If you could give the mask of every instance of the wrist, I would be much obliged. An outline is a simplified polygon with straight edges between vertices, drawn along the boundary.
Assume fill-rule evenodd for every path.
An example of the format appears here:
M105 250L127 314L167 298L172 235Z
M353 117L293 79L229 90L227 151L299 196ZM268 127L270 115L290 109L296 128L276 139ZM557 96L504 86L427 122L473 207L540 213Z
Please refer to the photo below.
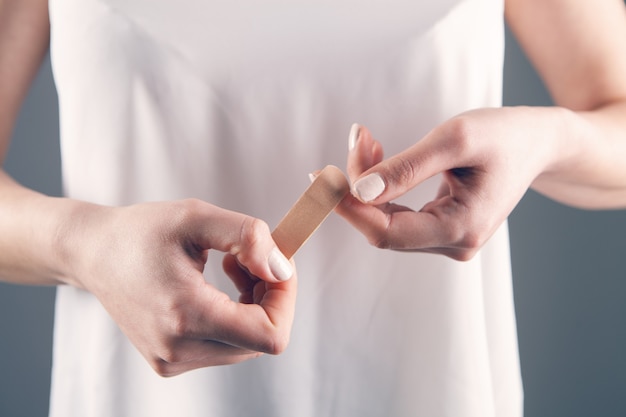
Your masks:
M59 204L58 211L52 226L52 231L48 234L51 240L49 244L52 249L53 259L51 263L51 268L57 280L61 283L85 289L88 288L83 281L84 277L80 270L88 250L91 246L88 241L88 237L93 234L91 224L94 217L99 212L106 209L105 207L81 201L65 199L57 199Z
M553 139L554 149L549 163L531 185L535 190L551 198L567 205L591 209L624 207L626 199L626 170L623 163L626 152L626 143L623 136L625 126L626 103L619 102L588 111L576 111L563 108L553 108L556 116L552 118L552 130L547 132Z
M581 149L580 137L589 135L582 132L588 131L590 127L580 115L569 109L561 107L549 107L540 109L544 115L543 120L545 122L539 125L536 134L541 140L546 142L547 148L545 165L539 174L538 179L546 177L551 177L567 171L571 171L573 161L580 157Z

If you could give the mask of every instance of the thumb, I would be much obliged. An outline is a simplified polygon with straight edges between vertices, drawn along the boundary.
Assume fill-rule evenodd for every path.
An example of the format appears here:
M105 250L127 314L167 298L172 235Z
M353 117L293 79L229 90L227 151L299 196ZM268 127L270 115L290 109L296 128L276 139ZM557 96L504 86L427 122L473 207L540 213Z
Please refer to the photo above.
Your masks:
M271 236L270 230L267 224L262 220L236 212L220 208L207 203L199 202L199 214L196 218L196 222L190 224L193 243L203 249L213 249L228 253L235 256L240 265L246 268L250 274L269 282L285 281L291 278L294 272L291 262L280 252Z
M352 194L363 203L369 203L380 204L388 202L400 196L430 177L447 169L443 156L435 143L424 139L403 151L389 158L378 163L361 174L352 184Z
M352 125L349 137L349 149L346 170L351 181L358 179L361 174L383 160L383 149L381 144L374 139L370 131L366 127L355 124Z

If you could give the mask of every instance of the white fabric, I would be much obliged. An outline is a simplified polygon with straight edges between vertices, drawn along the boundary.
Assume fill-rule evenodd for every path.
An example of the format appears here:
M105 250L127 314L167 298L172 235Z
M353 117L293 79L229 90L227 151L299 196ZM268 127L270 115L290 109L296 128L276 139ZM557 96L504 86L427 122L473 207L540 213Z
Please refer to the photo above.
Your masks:
M470 108L500 105L503 50L503 0L204 0L51 0L52 60L60 99L63 169L66 195L112 206L144 201L197 197L226 208L258 216L274 226L308 184L308 173L330 163L344 167L350 123L363 123L383 142L387 156L407 147L441 121ZM474 260L462 264L440 256L377 250L339 217L332 215L298 254L299 296L291 344L285 353L231 366L198 370L167 380L156 375L89 293L67 287L58 288L51 410L52 417L264 416L307 417L333 416L520 417L523 411L506 224ZM406 198L416 208L433 196L438 183L431 179ZM232 291L217 261L207 268L206 279Z

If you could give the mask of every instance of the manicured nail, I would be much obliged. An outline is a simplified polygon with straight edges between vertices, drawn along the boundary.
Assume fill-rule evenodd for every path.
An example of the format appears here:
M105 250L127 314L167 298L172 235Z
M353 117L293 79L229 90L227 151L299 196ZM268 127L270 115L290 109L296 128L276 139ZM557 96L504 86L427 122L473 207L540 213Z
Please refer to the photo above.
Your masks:
M356 181L353 188L354 190L355 196L363 202L369 202L375 199L383 193L385 189L385 184L381 176L377 173L373 173L366 176Z
M279 249L275 247L270 253L268 258L268 262L270 270L276 279L280 281L285 281L291 278L293 274L293 269L291 264L287 258L281 253Z
M355 147L359 136L360 130L360 125L356 123L354 123L351 128L349 136L349 144L348 142L349 147L349 151L352 151Z

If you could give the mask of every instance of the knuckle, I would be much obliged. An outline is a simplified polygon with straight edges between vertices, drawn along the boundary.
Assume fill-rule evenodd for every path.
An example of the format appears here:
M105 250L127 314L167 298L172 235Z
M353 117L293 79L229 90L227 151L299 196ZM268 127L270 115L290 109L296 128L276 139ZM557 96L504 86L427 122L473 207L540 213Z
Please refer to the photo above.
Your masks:
M158 363L170 365L185 361L185 353L182 348L184 345L183 341L187 339L191 336L191 328L189 319L184 314L177 314L170 319L169 330L166 334L162 336L160 347L157 352L158 358Z
M200 200L193 198L186 199L175 202L174 209L170 214L170 223L177 225L182 225L186 223L192 219L199 211L202 203Z
M180 304L176 304L169 308L169 315L167 325L168 332L169 336L175 339L181 339L189 336L192 325L192 320L191 318L184 308L181 308Z
M188 198L179 202L179 210L181 214L181 216L188 216L195 212L199 209L199 207L201 204L200 200L193 198Z
M461 227L457 227L456 237L453 241L456 249L452 258L461 261L468 261L473 259L485 242L485 234L475 229L462 229Z
M175 348L171 346L166 346L161 353L159 362L165 364L169 365L174 364L181 362L181 356Z
M278 355L284 352L288 347L290 339L290 326L281 324L280 321L268 321L264 327L265 327L263 334L265 335L254 350L273 355Z
M392 247L391 243L387 235L385 234L383 235L377 235L371 238L370 239L369 241L371 245L379 249L391 249Z
M451 257L456 260L459 261L463 262L467 262L474 258L477 252L477 250L464 249L461 249L457 251Z
M417 174L415 165L412 160L407 157L403 156L398 156L395 161L395 162L388 173L388 178L394 183L402 185L409 185L414 183Z
M475 251L479 249L482 245L484 241L483 234L474 230L469 230L464 234L462 238L458 243L461 248L471 251Z
M160 357L170 362L177 362L180 357L179 353L186 340L196 338L201 335L202 319L203 311L196 308L195 300L191 298L180 298L174 301L169 301L163 308L163 313L161 318L158 323L158 336Z
M274 333L267 343L263 350L266 353L273 355L278 355L284 352L287 348L289 344L289 333L275 329Z
M393 217L389 217L386 223L375 228L372 233L368 235L368 242L373 246L379 249L393 249L395 245L394 245L393 232L395 224L393 222Z
M264 236L269 235L269 226L263 220L253 217L246 217L241 225L240 240L242 248L248 249L260 243Z
M171 364L162 359L156 358L150 362L150 364L155 373L160 376L165 378L173 376L177 374L173 371Z
M448 234L447 239L451 246L457 249L452 257L457 260L470 260L478 251L482 247L486 240L486 236L482 229L472 224L473 222L465 216L461 216L461 218L456 221L448 223Z
M470 117L458 116L450 121L448 128L450 129L448 133L451 140L450 146L453 148L452 150L455 154L464 155L468 153L474 146L473 141L475 128L472 120Z

